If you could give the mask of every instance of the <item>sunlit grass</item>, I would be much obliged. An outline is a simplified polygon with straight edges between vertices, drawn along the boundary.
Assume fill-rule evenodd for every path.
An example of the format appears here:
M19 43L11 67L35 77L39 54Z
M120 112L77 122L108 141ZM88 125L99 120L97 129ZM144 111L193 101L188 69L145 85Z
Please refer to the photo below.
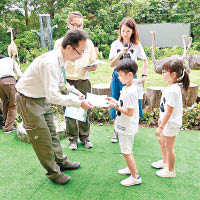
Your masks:
M99 65L96 71L90 73L90 80L92 84L106 83L109 84L111 83L113 68L110 67L108 58L103 60L108 64L103 65ZM162 80L162 75L157 74L154 72L153 65L152 61L149 61L148 74L148 75L145 82L145 91L147 87L156 86L165 86L168 84ZM200 85L200 70L191 70L190 75L191 82L196 84ZM143 72L143 63L142 61L138 61L139 70L138 71L138 78L140 77ZM28 66L28 64L23 64L21 65L21 69L24 73L25 70ZM200 89L199 87L199 91L200 93Z
M113 68L110 67L109 62L109 60L103 60L109 64L104 65L99 65L96 71L90 73L90 79L92 84L105 83L111 83ZM162 75L156 74L154 71L153 65L152 61L149 61L148 71L148 75L145 82L145 91L147 87L156 86L167 86L167 83L163 81ZM191 70L190 75L191 82L196 84L200 85L200 70ZM138 71L138 78L140 77L143 72L143 63L142 61L138 61L139 70ZM200 88L199 91L200 93Z

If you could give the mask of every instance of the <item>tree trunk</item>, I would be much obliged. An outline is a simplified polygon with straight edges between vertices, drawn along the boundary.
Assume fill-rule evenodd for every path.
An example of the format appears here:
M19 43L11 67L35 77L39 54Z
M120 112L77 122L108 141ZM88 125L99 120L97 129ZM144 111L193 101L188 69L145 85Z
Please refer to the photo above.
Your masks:
M55 0L50 0L49 3L49 8L48 6L49 10L48 8L51 20L55 19L54 18L55 10L54 6Z
M29 24L28 11L28 0L24 2L24 6L25 16L26 26L30 25Z
M190 84L188 91L186 92L182 89L183 105L183 107L190 107L196 102L198 94L198 90L199 86L197 84L191 83Z
M145 100L147 105L149 106L150 110L153 110L153 108L159 108L160 106L160 102L162 94L162 89L163 91L164 87L147 87L146 100Z
M96 84L92 86L92 94L101 95L105 95L110 96L110 84Z
M163 91L164 87L147 87L147 92L145 97L144 98L144 104L149 106L150 110L152 110L154 108L159 108L160 104L161 94L162 96L162 89ZM183 107L190 107L197 101L198 91L199 86L197 84L191 83L187 92L185 92L181 87L183 103Z

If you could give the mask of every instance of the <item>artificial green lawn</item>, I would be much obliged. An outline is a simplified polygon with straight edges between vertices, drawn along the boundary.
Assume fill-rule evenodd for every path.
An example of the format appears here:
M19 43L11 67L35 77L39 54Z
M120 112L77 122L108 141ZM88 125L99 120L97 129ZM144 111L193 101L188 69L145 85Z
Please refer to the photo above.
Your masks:
M176 165L177 178L167 179L160 178L155 175L156 169L151 168L151 162L156 161L160 158L160 154L159 147L156 136L154 136L155 129L149 128L141 128L135 138L135 143L133 148L138 169L143 181L141 185L129 187L124 187L120 185L120 181L127 177L116 173L118 169L125 167L125 163L120 153L119 144L114 144L110 143L113 129L112 126L104 126L92 125L91 130L91 139L95 148L87 150L80 144L77 151L72 151L68 149L68 142L66 138L61 141L64 153L68 155L71 161L81 161L81 168L73 171L64 171L73 179L66 185L60 186L48 180L44 174L45 170L41 166L35 155L31 145L27 143L22 142L17 139L16 133L5 135L0 129L0 199L3 200L79 200L128 200L132 199L149 200L194 200L200 199L200 161L199 157L200 147L200 131L181 131L177 137L176 144L176 154L177 158Z

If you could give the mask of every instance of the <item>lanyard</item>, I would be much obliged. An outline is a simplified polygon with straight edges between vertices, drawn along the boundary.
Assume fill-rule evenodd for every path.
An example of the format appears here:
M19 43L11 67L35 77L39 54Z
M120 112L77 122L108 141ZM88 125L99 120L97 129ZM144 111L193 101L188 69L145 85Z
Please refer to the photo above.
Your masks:
M61 66L63 76L64 80L65 88L67 88L66 74L64 66Z

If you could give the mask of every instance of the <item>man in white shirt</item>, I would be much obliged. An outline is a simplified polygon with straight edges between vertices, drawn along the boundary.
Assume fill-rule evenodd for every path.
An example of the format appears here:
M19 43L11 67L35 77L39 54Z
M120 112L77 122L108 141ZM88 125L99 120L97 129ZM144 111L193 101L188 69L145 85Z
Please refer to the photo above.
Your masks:
M15 87L16 83L15 77L16 75L18 80L22 75L22 73L19 66L15 60L11 58L0 55L0 100L1 98L3 105L3 107L2 112L3 110L4 128L3 126L4 133L10 133L16 130L14 126L14 121L16 117L17 110L16 109L16 101L15 97L16 91Z
M81 107L85 109L89 109L94 107L86 100L81 100L78 96L83 96L77 89L70 88L69 83L67 86L72 92L78 94L77 98L73 98L68 95L62 95L59 91L59 85L63 91L64 87L64 78L63 69L65 62L74 61L80 58L84 52L86 47L86 41L88 37L87 33L83 31L74 30L68 32L64 37L61 48L57 50L51 51L40 56L31 63L18 83L17 82L16 88L19 94L17 98L17 103L19 106L19 110L22 116L24 125L33 147L36 154L43 167L47 170L46 174L48 178L58 184L66 184L71 178L67 175L60 172L64 170L75 169L80 166L80 162L70 162L63 154L62 149L56 129L54 125L52 112L50 103L65 106Z
M81 58L73 62L68 62L65 67L66 73L66 78L67 82L74 86L74 87L80 91L81 91L85 96L87 92L91 92L91 84L89 80L89 73L96 70L97 66L95 65L89 67L88 65L94 62L97 58L94 45L91 40L87 39L87 45L86 50ZM74 119L66 117L66 128L70 143L69 145L69 149L74 150L78 149L77 148L77 143L79 137L80 141L84 144L85 148L89 148L88 149L93 147L93 145L89 139L90 127L89 119L87 114L86 122L78 121ZM67 25L69 29L70 30L83 30L84 20L83 22L83 17L81 13L77 11L75 11L70 13L69 12ZM63 38L59 39L55 41L54 49L57 49L61 47L61 45Z

